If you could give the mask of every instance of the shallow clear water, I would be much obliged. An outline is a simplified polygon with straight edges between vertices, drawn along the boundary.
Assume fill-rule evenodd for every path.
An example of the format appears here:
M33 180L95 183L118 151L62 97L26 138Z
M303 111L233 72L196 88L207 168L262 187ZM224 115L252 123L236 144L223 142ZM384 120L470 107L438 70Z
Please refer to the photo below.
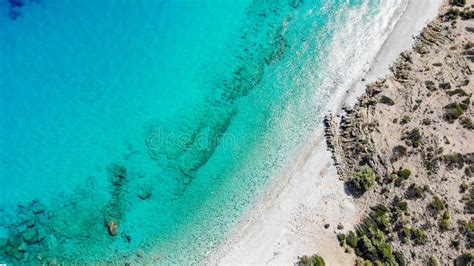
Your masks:
M165 263L201 261L222 239L239 216L252 202L271 177L277 175L304 142L318 127L325 109L366 70L405 4L404 0L304 1L196 0L160 1L24 1L23 5L14 7L8 0L0 2L0 250L0 261L31 262L151 261Z

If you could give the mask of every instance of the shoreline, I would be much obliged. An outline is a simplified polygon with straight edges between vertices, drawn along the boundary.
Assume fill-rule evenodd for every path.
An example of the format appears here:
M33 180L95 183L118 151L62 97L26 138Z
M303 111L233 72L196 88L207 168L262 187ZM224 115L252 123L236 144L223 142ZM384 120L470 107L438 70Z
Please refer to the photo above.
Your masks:
M474 146L465 141L474 138L472 99L474 92L472 73L474 59L472 21L474 17L473 0L458 3L445 0L442 4L438 16L429 23L418 36L412 48L402 53L392 66L388 75L368 85L364 94L336 120L330 113L325 117L326 138L340 177L345 181L348 191L363 208L363 217L354 230L337 236L342 248L357 255L357 264L424 265L470 265L474 262L473 243L474 185L471 180L474 175ZM319 257L303 257L304 264Z
M353 198L344 192L344 182L340 180L332 159L324 141L324 131L322 125L299 154L280 176L273 177L267 187L261 192L253 206L244 213L228 234L226 238L208 257L207 264L227 264L246 263L269 264L294 264L301 255L317 253L325 258L329 265L352 264L355 260L354 255L345 253L340 247L335 236L336 225L344 220L344 232L352 228L360 219L362 213ZM409 0L405 9L370 64L370 69L361 75L367 78L362 81L356 81L347 90L336 93L332 98L336 110L326 110L338 114L343 104L354 102L364 91L366 85L388 74L390 66L400 53L410 48L414 42L412 36L419 33L428 22L435 17L441 4L442 0L427 0L421 1ZM331 224L328 229L323 228L325 224Z

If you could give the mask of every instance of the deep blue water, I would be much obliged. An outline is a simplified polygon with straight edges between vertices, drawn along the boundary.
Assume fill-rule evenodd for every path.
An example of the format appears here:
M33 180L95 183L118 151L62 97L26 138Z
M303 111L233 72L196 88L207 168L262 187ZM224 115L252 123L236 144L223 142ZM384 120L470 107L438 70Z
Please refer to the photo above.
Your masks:
M291 161L291 157L318 128L324 112L334 98L363 74L393 25L393 16L402 9L405 1L359 0L303 1L283 0L279 1L223 0L61 1L57 0L17 1L23 4L13 7L10 1L0 1L0 262L76 262L113 261L174 263L202 261L219 242L241 213L248 208L265 184Z

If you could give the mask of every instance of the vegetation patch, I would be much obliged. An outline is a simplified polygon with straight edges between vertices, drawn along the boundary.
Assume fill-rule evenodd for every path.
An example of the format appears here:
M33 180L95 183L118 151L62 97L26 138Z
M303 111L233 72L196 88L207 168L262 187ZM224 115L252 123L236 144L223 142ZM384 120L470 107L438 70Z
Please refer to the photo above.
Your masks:
M380 102L387 105L391 106L395 105L395 103L390 97L386 96L383 95L380 99Z
M449 230L450 228L450 220L451 216L448 211L445 211L443 214L442 218L439 222L439 227L441 231L441 232L445 232Z
M437 89L436 85L433 81L429 80L427 81L425 81L425 87L430 91L436 91Z
M430 118L425 118L422 120L422 124L428 126L429 124L430 126L432 122Z
M462 265L467 265L469 266L474 265L474 254L473 252L469 252L462 255L457 258L455 264L457 266L457 265L464 266Z
M408 169L401 169L397 172L397 176L406 180L407 179L411 176L411 171Z
M466 0L450 0L449 2L450 4L455 6L464 7L466 3Z
M326 265L324 260L321 256L314 254L316 255L309 256L305 256L299 257L299 259L297 263L297 265L302 266L324 266Z
M339 243L341 247L344 246L346 237L345 234L341 233L340 233L338 234L337 235L337 236Z
M411 171L408 169L400 169L395 173L391 174L395 179L395 185L396 187L400 187L402 185L403 181L407 180L410 176L411 175Z
M455 20L460 17L461 19L465 20L469 20L474 18L474 11L470 10L468 9L470 8L465 8L462 10L461 10L457 8L451 8L445 13L444 18L447 20Z
M366 166L359 170L354 173L352 181L354 186L359 190L363 192L365 192L369 190L375 183L375 175L373 171L370 167Z
M438 216L440 213L446 209L446 205L445 202L438 197L436 196L434 196L433 199L429 205L429 207L433 213L435 215L433 216Z
M397 265L397 260L392 247L389 243L385 234L392 231L392 227L390 222L388 209L383 205L378 205L371 208L373 210L370 214L357 229L355 233L351 231L347 234L346 242L349 246L354 248L356 255L368 261L367 263L373 263L389 265ZM365 264L369 266L373 264Z
M439 260L434 256L433 257L432 255L428 261L427 265L430 266L440 266Z
M466 93L463 89L458 88L458 89L453 90L445 92L450 96L452 96L456 95L464 97L464 96L468 96L470 94Z
M407 151L406 147L402 145L396 145L392 150L392 152L391 161L394 162L398 160L406 155L406 151Z
M461 125L465 128L470 130L474 129L474 125L471 118L467 117L463 117L459 120Z
M406 115L402 117L400 121L401 124L406 124L410 122L411 122L411 117L407 115Z
M451 89L451 84L448 82L444 82L446 83L441 83L440 82L439 87L444 90L448 90Z
M428 241L428 239L427 234L425 230L421 228L414 228L416 229L411 229L411 239L415 245L425 245Z
M471 103L470 98L469 97L465 98L464 100L462 100L460 104L459 104L461 108L465 111L468 109Z
M474 165L468 165L465 169L465 175L469 177L474 177Z
M443 118L450 123L454 123L453 122L464 114L464 108L458 103L453 103L446 105L444 108L445 112Z
M398 196L396 196L393 201L393 205L392 206L394 211L398 213L407 213L408 209L408 203L406 201L402 201Z
M471 186L470 191L470 193L468 201L466 202L465 209L466 213L470 214L474 214L474 186Z
M419 128L415 128L413 129L407 133L406 134L404 138L406 140L407 144L415 148L420 146L422 142L422 138L421 131Z
M405 193L405 198L412 200L417 199L421 199L425 197L425 192L427 191L427 187L422 187L415 185L417 184L411 184Z
M460 153L453 153L455 154L450 154L441 156L442 161L447 165L447 167L451 169L455 167L459 169L461 169L464 165L465 161L465 157Z

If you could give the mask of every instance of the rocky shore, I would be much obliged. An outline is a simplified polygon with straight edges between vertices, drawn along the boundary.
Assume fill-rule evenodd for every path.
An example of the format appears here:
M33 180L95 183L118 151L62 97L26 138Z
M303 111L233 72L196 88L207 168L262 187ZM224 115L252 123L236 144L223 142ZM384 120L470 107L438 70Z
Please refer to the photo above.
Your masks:
M440 10L440 15L429 24L418 37L412 49L403 53L393 65L389 75L368 86L365 93L352 108L344 108L342 116L338 117L328 114L324 120L327 145L331 152L340 178L344 180L346 192L354 196L364 213L364 217L352 232L337 234L340 245L349 253L355 253L361 266L381 263L392 265L446 265L454 262L460 265L472 265L474 261L474 181L474 144L472 96L474 92L473 78L474 64L474 0L444 2ZM305 256L301 262L305 264L311 259Z

